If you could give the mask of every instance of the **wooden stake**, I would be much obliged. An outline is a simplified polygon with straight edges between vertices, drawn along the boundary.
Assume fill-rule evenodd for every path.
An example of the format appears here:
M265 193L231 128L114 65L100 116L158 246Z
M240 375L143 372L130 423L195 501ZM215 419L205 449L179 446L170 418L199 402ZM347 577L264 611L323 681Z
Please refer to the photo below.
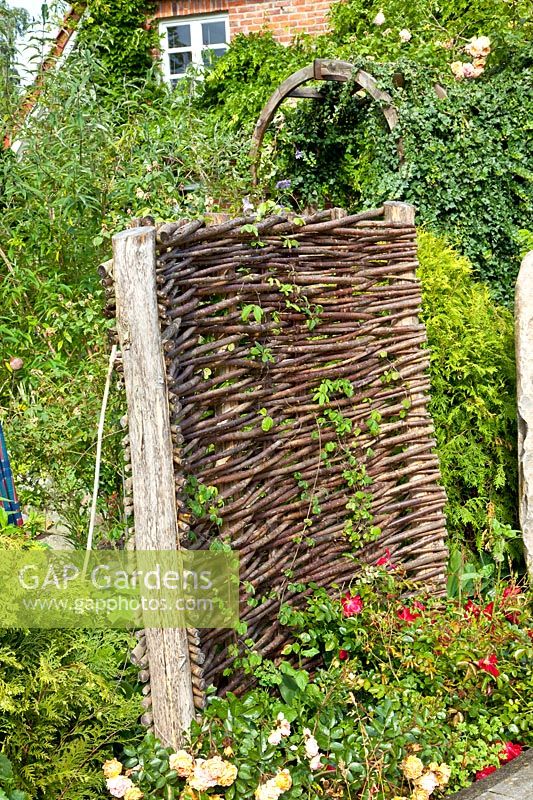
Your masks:
M123 358L125 388L127 396L135 523L135 544L137 550L175 550L179 546L178 537L171 435L164 358L161 344L156 289L155 250L156 232L154 227L141 227L124 231L113 237L117 330ZM146 638L149 663L154 731L164 744L178 748L182 742L182 734L189 726L194 716L192 684L186 628L180 629L146 629Z
M415 207L407 203L396 201L388 201L383 203L384 213L384 222L391 224L399 224L407 226L414 226L415 222ZM402 319L398 323L399 326L410 326L418 324L418 317L415 316ZM402 273L402 281L416 282L416 273L414 269L412 272Z

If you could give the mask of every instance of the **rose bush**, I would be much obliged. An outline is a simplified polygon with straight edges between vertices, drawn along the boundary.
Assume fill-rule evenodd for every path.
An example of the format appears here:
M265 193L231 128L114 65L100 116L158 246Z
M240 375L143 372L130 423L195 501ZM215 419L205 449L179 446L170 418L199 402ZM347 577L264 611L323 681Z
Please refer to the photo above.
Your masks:
M430 800L465 786L518 755L533 739L527 720L533 711L533 682L528 665L533 655L531 623L525 591L517 583L498 584L490 596L451 600L429 596L423 588L407 580L400 566L394 566L394 551L379 555L379 565L361 568L349 591L332 596L316 586L300 610L283 606L280 620L293 629L293 640L283 651L288 660L266 661L246 642L247 651L236 659L235 667L255 676L258 685L240 697L210 695L203 718L192 725L185 749L173 754L149 735L140 747L125 749L125 774L147 798L211 798L271 800L300 798L358 797L362 800Z

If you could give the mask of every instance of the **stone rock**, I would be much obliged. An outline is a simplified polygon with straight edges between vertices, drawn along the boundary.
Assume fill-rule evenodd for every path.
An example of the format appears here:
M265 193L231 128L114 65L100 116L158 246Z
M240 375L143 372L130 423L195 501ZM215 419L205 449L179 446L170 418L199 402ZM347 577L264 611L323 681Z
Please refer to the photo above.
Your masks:
M75 550L75 546L71 540L66 536L60 533L52 533L41 537L37 537L38 541L53 550L68 551Z
M523 538L528 571L533 577L533 251L528 253L522 262L516 286L515 305L515 331L517 374L519 488L519 517Z

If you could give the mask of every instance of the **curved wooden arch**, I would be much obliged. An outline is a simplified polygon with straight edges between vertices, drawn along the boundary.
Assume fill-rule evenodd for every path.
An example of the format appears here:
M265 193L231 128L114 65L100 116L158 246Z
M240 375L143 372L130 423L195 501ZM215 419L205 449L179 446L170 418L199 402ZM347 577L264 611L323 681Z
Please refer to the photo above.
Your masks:
M262 110L253 132L251 150L253 183L257 182L257 168L259 155L264 136L268 127L281 103L288 97L319 99L321 94L313 88L301 89L302 84L312 80L333 81L345 82L353 78L357 85L368 93L374 100L379 101L388 127L392 131L398 122L398 114L393 105L392 98L388 93L379 89L375 78L365 71L356 69L355 65L347 61L324 59L316 59L312 64L297 71L287 78L274 92Z

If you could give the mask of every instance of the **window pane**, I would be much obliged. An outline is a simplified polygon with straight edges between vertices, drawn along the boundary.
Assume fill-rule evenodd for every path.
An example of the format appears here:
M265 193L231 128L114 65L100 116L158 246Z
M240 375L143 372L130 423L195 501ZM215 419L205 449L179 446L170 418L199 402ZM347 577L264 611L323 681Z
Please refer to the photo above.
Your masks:
M220 21L216 22L202 23L203 45L222 44L226 42L226 27L224 21Z
M168 44L169 48L187 47L191 47L191 36L190 25L185 25L173 26L167 28L168 38Z
M192 53L189 51L178 53L169 53L170 74L173 75L185 73L187 66L192 62Z
M202 50L202 56L204 65L207 66L211 65L218 58L225 54L228 48L211 48Z

